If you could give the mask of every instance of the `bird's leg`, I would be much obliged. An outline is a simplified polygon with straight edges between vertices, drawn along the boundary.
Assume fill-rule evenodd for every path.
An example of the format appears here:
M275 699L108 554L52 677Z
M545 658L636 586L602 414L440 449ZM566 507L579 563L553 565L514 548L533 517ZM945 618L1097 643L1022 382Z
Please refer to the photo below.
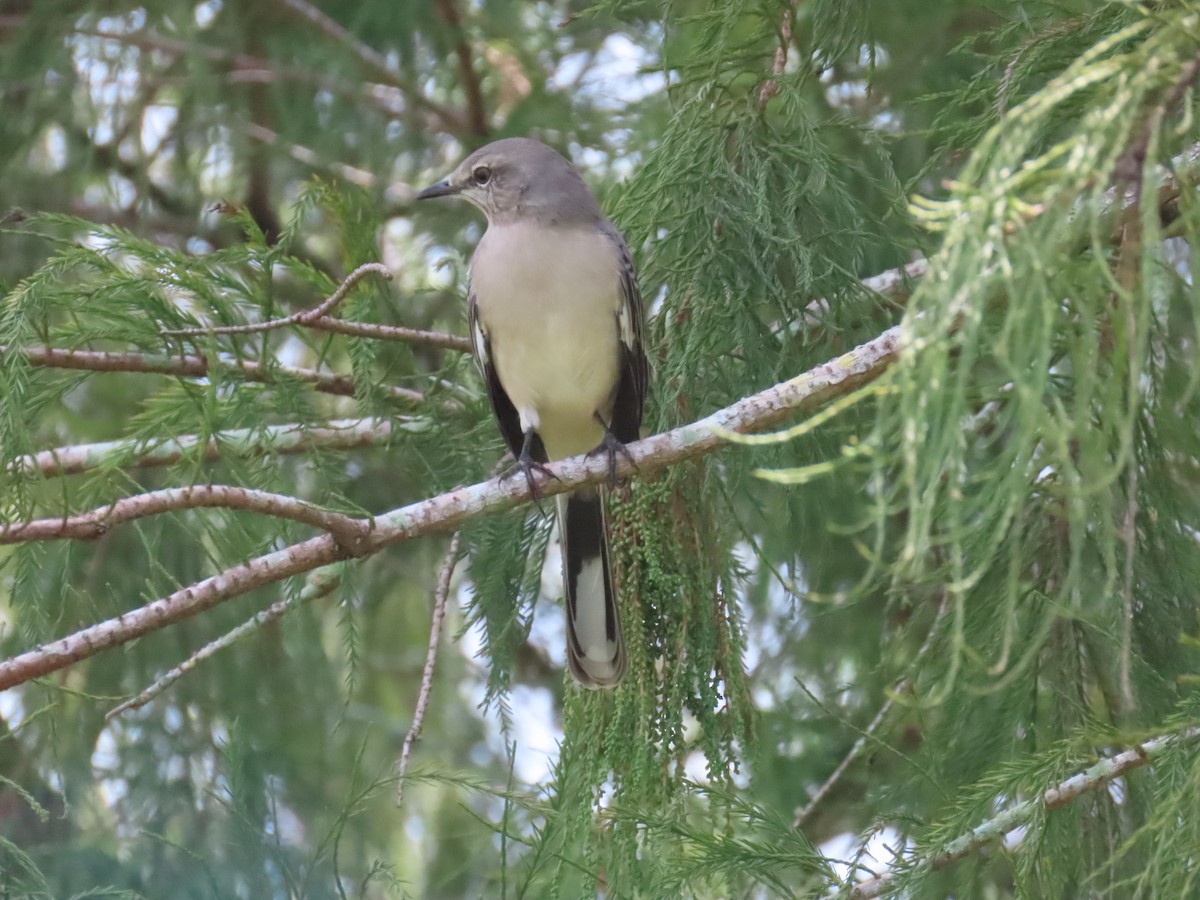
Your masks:
M522 448L514 466L501 476L506 479L519 472L523 473L531 492L531 497L536 502L539 498L539 494L536 480L533 475L535 471L549 478L560 480L545 464L533 458L532 453L532 444L535 433L533 429L529 428L524 433Z
M593 450L589 452L588 456L593 456L604 452L608 458L609 478L610 488L615 488L618 482L617 469L617 453L623 455L636 471L637 466L625 443L618 438L612 431L609 425L597 411L593 416L604 430L604 437L601 443Z

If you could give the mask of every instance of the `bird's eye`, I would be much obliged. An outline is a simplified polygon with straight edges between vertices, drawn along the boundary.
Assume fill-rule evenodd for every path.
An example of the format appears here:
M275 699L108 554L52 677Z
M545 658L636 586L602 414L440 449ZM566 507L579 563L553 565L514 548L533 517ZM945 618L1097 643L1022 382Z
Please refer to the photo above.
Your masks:
M486 186L490 181L492 177L492 170L486 166L477 166L472 173L472 179L475 185L481 187Z

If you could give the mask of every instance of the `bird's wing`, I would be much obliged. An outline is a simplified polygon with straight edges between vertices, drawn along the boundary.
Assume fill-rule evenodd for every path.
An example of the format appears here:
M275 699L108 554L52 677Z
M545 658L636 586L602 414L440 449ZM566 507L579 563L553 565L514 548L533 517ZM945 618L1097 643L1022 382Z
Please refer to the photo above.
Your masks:
M517 410L502 385L492 360L489 339L479 318L476 297L472 293L469 298L469 330L474 356L479 366L485 385L492 410L506 444L515 459L520 454L523 443L523 435ZM540 439L535 438L531 451L536 461L546 462L546 455Z
M617 324L620 347L619 379L615 394L610 430L623 444L639 440L644 404L648 388L648 365L644 347L644 314L634 266L628 246L621 235L611 223L605 222L602 230L618 249L621 275L621 301L617 316Z

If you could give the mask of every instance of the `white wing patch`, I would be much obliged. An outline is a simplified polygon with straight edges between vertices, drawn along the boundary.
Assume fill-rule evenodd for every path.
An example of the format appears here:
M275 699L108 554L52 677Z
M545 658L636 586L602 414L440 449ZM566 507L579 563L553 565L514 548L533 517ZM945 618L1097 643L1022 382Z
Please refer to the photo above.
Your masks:
M469 321L471 334L470 335L475 358L482 372L490 363L487 339L479 319L474 296L471 300Z
M622 296L622 300L618 312L618 323L620 340L626 347L632 349L636 347L637 339L632 307L627 297Z

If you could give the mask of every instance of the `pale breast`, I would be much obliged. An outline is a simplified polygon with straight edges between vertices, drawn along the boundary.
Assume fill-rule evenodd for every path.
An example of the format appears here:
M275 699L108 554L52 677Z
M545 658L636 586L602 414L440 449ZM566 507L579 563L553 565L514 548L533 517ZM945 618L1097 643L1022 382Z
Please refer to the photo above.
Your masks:
M604 435L594 416L608 417L618 376L619 346L616 317L621 305L619 258L613 242L590 227L550 228L534 225L510 224L488 229L472 260L472 285L483 330L487 333L498 378L516 408L535 424L552 459L592 450Z

